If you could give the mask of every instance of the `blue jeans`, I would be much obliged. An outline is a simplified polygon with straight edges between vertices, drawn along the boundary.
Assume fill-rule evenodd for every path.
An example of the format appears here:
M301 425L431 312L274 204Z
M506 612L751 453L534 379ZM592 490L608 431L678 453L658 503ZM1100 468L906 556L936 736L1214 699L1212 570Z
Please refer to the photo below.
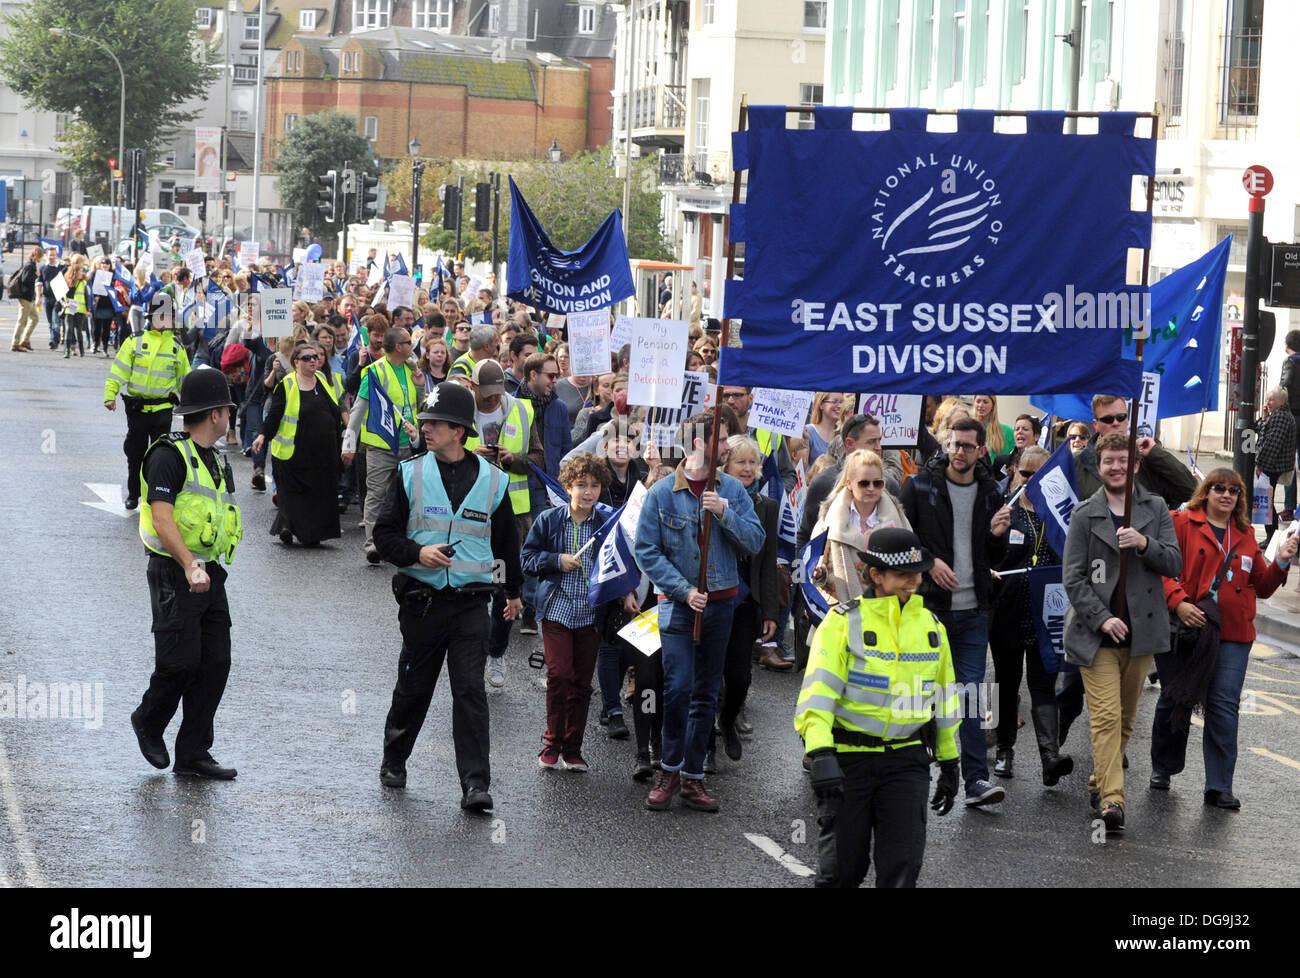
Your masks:
M964 783L968 790L974 782L988 779L986 735L984 725L984 697L971 696L971 691L984 682L988 650L988 619L982 611L972 610L935 612L946 629L952 653L956 681L966 687L961 699L962 719L959 729L961 770Z
M243 448L249 448L262 430L263 414L263 402L249 401L245 408L245 414L243 434ZM264 442L262 449L253 455L253 468L258 469L264 469L268 445Z
M1284 508L1293 512L1296 508L1297 502L1297 480L1293 479L1285 488L1284 495ZM1300 427L1298 425L1296 435L1296 450L1298 455L1300 455ZM1296 421L1300 426L1300 416L1296 416Z
M692 641L695 613L684 603L661 601L659 607L664 679L662 735L662 769L667 772L680 771L685 779L702 780L705 757L716 711L719 687L734 615L735 599L709 603L704 613L700 645L696 647Z
M1231 792L1236 762L1240 699L1252 643L1221 641L1218 661L1207 693L1204 714L1203 749L1205 773L1204 791ZM1189 730L1174 731L1170 724L1173 706L1163 691L1186 666L1182 657L1173 652L1154 656L1162 687L1153 722L1151 755L1153 773L1175 775L1184 771Z
M604 715L609 716L624 713L621 695L621 683L624 671L622 648L602 641L598 654L596 671L602 697Z

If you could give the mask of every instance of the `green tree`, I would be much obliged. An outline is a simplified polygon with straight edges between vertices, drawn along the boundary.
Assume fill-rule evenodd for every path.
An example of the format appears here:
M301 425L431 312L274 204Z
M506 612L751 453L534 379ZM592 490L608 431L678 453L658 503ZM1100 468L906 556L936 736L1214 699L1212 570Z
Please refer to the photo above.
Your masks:
M487 180L489 170L503 173L498 238L500 260L505 261L508 249L511 206L506 172L512 176L528 204L557 247L570 251L582 246L612 210L621 209L624 182L611 165L611 150L607 147L599 151L583 153L559 164L536 161L496 163L473 161L429 161L422 181L421 220L433 222L421 238L424 246L450 254L454 252L456 231L442 228L442 202L437 198L440 183L454 184L459 176L465 177L462 235L462 251L470 260L488 260L491 254L491 232L473 231L474 183ZM647 158L633 163L629 255L638 259L671 260L674 256L662 232L660 217L661 206L655 159ZM389 205L409 214L411 203L411 167L398 164L388 176Z
M120 79L112 59L102 48L76 37L51 35L50 28L67 29L102 42L119 60L126 78L125 147L144 148L155 170L159 150L169 144L179 126L196 118L197 110L186 111L184 105L202 97L216 77L209 52L193 39L194 5L188 0L32 0L7 19L5 36L0 41L0 77L36 109L76 115L76 121L57 142L69 168L92 199L108 201L108 159L119 154Z
M315 238L332 237L342 229L339 223L328 224L322 221L316 210L317 177L335 169L339 174L339 206L342 206L342 170L349 159L356 172L377 176L382 172L381 162L370 156L370 145L358 128L355 116L335 111L302 116L277 145L274 165L279 174L277 190L285 206L296 210L298 225L310 227ZM355 222L354 195L348 195L347 221Z

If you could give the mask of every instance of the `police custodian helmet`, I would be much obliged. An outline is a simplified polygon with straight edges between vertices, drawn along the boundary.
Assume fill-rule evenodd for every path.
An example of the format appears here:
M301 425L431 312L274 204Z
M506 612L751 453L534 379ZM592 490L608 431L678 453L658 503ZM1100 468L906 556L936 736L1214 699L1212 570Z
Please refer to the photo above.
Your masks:
M464 427L469 437L479 437L474 425L475 413L475 399L471 392L456 382L444 382L439 384L430 392L417 416L420 421L439 420Z
M201 366L188 373L182 383L179 403L174 412L183 416L200 413L224 407L235 407L230 395L229 384L223 372L208 366Z

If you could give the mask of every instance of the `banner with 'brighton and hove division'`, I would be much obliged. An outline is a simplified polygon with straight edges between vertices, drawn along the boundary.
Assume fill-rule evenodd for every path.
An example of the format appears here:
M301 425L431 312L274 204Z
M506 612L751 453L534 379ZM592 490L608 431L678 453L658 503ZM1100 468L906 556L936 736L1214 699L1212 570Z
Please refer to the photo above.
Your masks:
M1095 134L1063 134L1063 112L1030 112L1024 133L994 133L991 111L958 111L956 132L927 132L927 110L893 110L888 131L854 131L851 108L817 108L815 130L787 130L785 107L750 107L750 128L733 136L733 165L748 170L748 202L731 207L731 236L746 247L745 280L726 283L726 316L741 320L741 347L722 350L721 382L810 390L863 390L904 394L956 389L1000 394L1034 391L1089 394L1102 389L1137 393L1139 371L1121 358L1123 331L1149 321L1147 290L1126 284L1127 249L1149 247L1151 215L1133 210L1133 176L1154 172L1155 140L1135 137L1135 113L1102 113Z

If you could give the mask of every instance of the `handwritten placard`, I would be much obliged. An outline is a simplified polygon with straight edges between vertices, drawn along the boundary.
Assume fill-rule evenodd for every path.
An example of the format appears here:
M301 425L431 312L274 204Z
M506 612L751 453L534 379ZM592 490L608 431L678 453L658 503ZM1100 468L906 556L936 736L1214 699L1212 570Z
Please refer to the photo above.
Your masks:
M324 293L324 266L320 261L304 263L298 281L302 299L308 302L318 302L322 300Z
M206 267L204 254L202 250L196 249L190 249L185 256L185 264L189 269L195 281L202 278L206 273Z
M678 320L634 318L631 357L629 371L628 404L676 409L682 405L686 354L689 342L689 326L687 322Z
M748 426L793 437L802 437L814 393L808 392L756 387L752 391L754 399L748 415Z
M408 275L393 275L389 281L389 308L394 309L400 306L410 308L414 306L415 294L415 283L413 277Z
M882 433L882 447L912 447L917 446L925 395L873 394L860 394L859 412L871 415L880 421Z
M610 338L610 347L616 353L632 342L632 318L627 316L617 316L611 329Z
M682 401L680 407L674 409L664 408L651 408L647 413L646 422L649 427L651 442L657 446L671 446L678 442L681 422L690 417L703 411L712 387L706 372L686 371L684 375ZM693 446L679 446L686 452Z
M608 310L602 309L569 314L567 321L568 327L567 337L570 356L570 369L574 375L596 377L610 370L610 338Z
M1151 372L1143 372L1141 391L1137 404L1138 422L1138 437L1155 437L1159 407L1160 385L1160 374Z

